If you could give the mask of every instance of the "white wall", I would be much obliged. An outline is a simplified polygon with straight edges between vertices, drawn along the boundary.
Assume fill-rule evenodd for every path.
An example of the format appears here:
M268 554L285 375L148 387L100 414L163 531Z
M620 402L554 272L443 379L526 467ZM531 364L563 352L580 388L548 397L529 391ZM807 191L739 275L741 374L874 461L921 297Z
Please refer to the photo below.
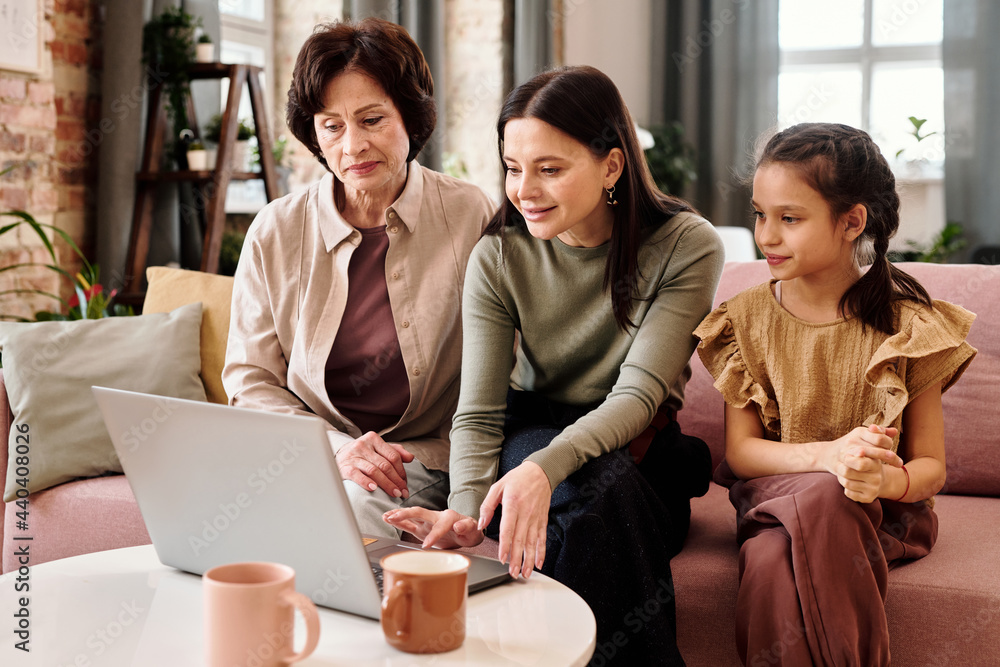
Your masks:
M588 65L598 68L610 77L618 87L635 121L640 125L647 125L650 116L651 44L652 0L564 0L565 65Z

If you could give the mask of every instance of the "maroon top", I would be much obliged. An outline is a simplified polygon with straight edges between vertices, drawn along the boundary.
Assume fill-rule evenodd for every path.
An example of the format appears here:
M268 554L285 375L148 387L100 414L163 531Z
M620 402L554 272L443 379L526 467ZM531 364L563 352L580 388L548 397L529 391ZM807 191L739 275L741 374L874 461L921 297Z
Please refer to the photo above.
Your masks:
M386 283L385 264L389 241L385 226L370 229L358 229L363 238L352 254L348 270L348 293L345 311L326 366L325 376L326 388L332 403L343 415L355 423L362 432L373 431L378 432L397 423L407 408L410 397L409 382L401 353Z

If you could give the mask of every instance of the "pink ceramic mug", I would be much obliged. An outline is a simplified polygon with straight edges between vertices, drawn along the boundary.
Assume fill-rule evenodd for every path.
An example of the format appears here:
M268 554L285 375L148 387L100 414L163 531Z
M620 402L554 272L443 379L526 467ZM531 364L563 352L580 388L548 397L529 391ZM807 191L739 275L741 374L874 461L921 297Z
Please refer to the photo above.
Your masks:
M320 627L316 607L306 596L294 590L294 569L281 564L261 562L245 562L218 566L207 571L203 576L205 642L208 667L230 667L237 665L260 667L277 667L304 659L314 651L318 643ZM298 653L293 653L294 609L299 608L306 622L307 634L304 648Z

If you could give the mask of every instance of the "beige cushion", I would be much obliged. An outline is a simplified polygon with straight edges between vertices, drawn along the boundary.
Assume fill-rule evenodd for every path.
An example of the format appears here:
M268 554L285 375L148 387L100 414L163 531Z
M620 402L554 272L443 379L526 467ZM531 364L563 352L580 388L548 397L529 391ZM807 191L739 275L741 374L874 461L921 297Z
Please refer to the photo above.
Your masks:
M199 339L201 304L192 304L168 313L67 322L0 323L0 342L7 393L14 418L9 439L9 462L4 499L9 502L22 486L33 493L73 479L122 471L90 387L94 385L203 401L206 395L198 374L200 366ZM17 445L26 443L29 448L27 466L17 459Z
M143 313L167 312L182 305L200 301L203 307L201 334L201 374L208 401L227 405L228 399L223 386L221 376L225 361L226 346L230 322L230 312L234 279L230 277L165 267L149 267L146 272L148 288L143 307Z

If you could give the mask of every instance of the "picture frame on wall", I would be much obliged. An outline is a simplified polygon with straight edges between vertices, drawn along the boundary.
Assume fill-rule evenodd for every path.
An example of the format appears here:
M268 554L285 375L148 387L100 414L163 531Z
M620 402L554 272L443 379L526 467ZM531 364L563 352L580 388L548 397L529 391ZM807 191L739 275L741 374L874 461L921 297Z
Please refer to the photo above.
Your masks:
M42 66L43 24L44 18L42 4L42 0L0 0L0 70L4 70L37 74L41 73Z

